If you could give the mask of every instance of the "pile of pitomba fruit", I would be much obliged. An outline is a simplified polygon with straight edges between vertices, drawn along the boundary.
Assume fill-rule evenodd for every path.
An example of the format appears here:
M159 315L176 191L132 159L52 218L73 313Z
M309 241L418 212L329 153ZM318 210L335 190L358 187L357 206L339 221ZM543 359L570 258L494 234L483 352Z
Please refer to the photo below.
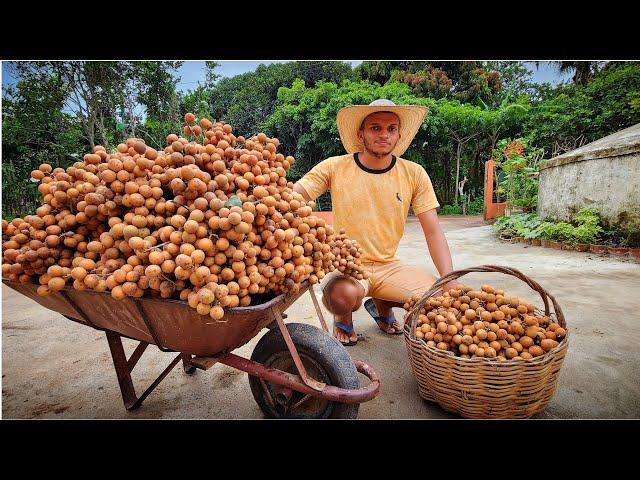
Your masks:
M419 312L414 331L416 338L424 340L429 346L442 350L450 351L462 358L484 357L502 360L519 359L531 359L542 355L556 347L567 334L566 330L546 316L536 313L534 305L513 296L505 296L504 291L485 284L478 291L468 287L446 291L440 296L429 298ZM414 297L404 305L405 310L411 311L420 298Z
M157 151L132 137L111 152L100 146L66 169L43 164L31 173L45 202L34 214L3 223L3 278L26 283L39 281L38 294L45 295L60 290L69 282L78 290L109 291L114 298L151 296L186 300L199 313L218 320L224 316L224 307L248 306L256 298L291 291L298 292L302 282L318 283L327 272L336 270L359 279L368 277L360 265L361 247L342 232L336 234L324 220L312 215L314 202L305 202L285 177L295 158L278 153L279 140L261 133L249 139L234 136L231 125L202 118L197 125L195 115L188 113L185 117L184 136L169 134L165 150Z

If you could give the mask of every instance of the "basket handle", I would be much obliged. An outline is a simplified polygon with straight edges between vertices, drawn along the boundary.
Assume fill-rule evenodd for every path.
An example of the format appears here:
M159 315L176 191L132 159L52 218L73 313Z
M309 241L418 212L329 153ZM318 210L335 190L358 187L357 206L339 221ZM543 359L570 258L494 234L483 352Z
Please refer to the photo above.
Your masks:
M478 272L496 272L514 276L524 282L540 294L545 306L545 315L549 316L550 312L548 299L551 300L559 324L564 326L565 322L563 313L555 298L536 282L518 270L510 267L493 265L482 265L480 266L467 268L453 271L437 280L408 313L411 319L411 328L410 332L411 338L415 338L415 326L418 316L417 314L431 296L438 292L446 283L459 278L469 273Z

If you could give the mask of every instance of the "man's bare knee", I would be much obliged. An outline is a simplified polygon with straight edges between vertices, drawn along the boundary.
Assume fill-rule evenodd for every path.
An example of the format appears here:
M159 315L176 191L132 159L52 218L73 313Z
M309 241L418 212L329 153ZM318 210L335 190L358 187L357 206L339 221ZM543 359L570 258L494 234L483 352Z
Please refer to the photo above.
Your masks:
M323 291L323 303L328 310L335 315L344 315L348 313L353 312L359 309L361 305L363 297L361 289L349 279L339 278L324 287Z

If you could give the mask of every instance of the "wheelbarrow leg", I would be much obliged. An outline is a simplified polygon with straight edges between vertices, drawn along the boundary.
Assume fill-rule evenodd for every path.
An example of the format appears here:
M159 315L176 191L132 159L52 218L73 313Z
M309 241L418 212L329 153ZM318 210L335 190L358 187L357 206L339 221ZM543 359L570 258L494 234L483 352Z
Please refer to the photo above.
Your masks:
M128 410L136 409L139 405L137 402L138 398L135 393L135 389L130 374L130 370L120 336L112 331L106 330L106 334L110 350L117 376L125 408Z
M329 333L329 330L318 302L315 292L314 287L314 285L310 285L309 291L316 311L319 318L322 326L325 332Z
M192 358L190 354L185 354L182 356L183 368L184 372L189 375L193 375L197 370L197 369L190 360Z
M142 342L136 349L128 361L126 357L120 336L113 331L105 330L118 380L124 404L127 410L133 410L139 407L145 399L159 384L177 364L181 359L188 374L191 366L195 371L195 367L189 361L191 355L179 353L171 363L143 393L140 397L137 397L131 377L131 372L142 354L149 344Z

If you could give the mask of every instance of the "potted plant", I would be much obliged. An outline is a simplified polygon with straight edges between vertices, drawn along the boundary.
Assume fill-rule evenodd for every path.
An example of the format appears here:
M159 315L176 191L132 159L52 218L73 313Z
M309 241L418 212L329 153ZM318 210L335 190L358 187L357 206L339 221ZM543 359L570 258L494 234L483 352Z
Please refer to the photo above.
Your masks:
M556 228L554 223L549 221L543 221L537 226L536 230L541 240L541 246L545 248L550 248L552 240L555 236L555 232Z
M552 240L549 242L549 246L553 249L560 250L562 249L562 242L561 242L557 240Z
M589 243L576 243L575 245L574 243L575 249L576 251L583 252L589 251L590 245Z
M592 253L604 253L605 247L597 243L597 238L604 231L600 225L600 220L598 210L594 208L583 208L574 216L573 221L578 226L574 228L572 233L576 243L576 250L582 252L590 251Z
M629 249L628 247L615 246L613 247L608 247L607 252L608 253L616 255L625 255L628 253Z

